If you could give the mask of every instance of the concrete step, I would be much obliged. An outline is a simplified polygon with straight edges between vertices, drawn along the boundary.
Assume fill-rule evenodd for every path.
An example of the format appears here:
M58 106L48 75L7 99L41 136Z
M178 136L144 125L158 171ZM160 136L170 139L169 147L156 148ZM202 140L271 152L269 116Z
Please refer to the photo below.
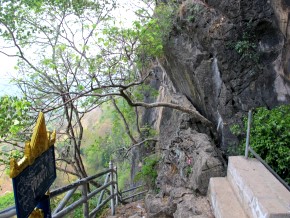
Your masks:
M290 218L290 193L258 160L249 158L250 159L246 159L240 156L235 157L229 157L228 169L227 173L227 177L241 204L243 208L249 217L258 218Z
M227 178L223 177L216 177L210 179L209 188L209 197L210 199L213 212L216 218L247 218L247 215L245 214L228 181Z

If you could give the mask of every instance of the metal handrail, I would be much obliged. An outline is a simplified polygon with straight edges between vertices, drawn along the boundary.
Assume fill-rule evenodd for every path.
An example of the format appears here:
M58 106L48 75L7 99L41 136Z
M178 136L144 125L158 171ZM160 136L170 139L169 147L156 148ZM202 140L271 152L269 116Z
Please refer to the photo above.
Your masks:
M124 193L132 191L145 186L142 185L140 185L135 187L122 191L121 194L125 194Z
M140 185L123 191L121 192L119 192L119 201L124 204L129 203L125 201L132 198L133 198L137 196L142 195L148 192L148 190L137 192L139 193L134 194L134 193L128 196L124 197L123 196L124 194L135 190L140 188L144 187L144 185Z
M105 188L106 188L112 185L116 184L117 183L112 181L104 186L100 187L102 188L97 189L91 193L87 195L87 198L81 198L75 202L68 206L52 216L53 218L57 218L62 217L67 214L71 212L76 208L100 192ZM114 195L112 196L110 196L110 198L114 197Z
M50 198L52 198L56 196L64 193L76 187L80 187L78 186L86 184L89 182L95 179L111 172L115 172L115 170L113 169L109 169L107 170L102 172L79 180L67 186L60 188L57 189L50 192Z
M109 197L102 202L100 201L95 209L89 214L87 210L85 217L91 217L95 214L110 200L114 203L111 204L112 215L114 215L115 205L116 200L115 199L116 194L117 196L117 191L115 187L117 185L117 181L118 180L114 181L114 176L110 177L110 181L106 183L92 192L86 194L78 200L69 205L70 206L65 207L65 205L78 187L82 186L86 186L89 182L97 178L107 174L111 175L116 174L116 170L111 168L102 172L79 180L67 186L60 188L54 190L50 192L50 198L53 198L63 193L68 192L68 193L55 209L52 215L53 218L61 217L67 214L72 211L77 207L85 203L94 196L110 187L113 192L111 192ZM4 210L0 211L0 218L7 218L16 215L16 209L14 205ZM101 194L100 197L104 197Z
M67 193L54 210L51 217L56 218L61 217L71 212L82 204L86 204L84 207L84 217L94 217L99 210L104 206L111 200L111 209L112 215L115 215L115 208L119 201L124 204L129 203L124 201L133 197L144 194L148 191L143 191L133 195L127 196L123 199L122 196L123 194L137 189L142 187L142 185L120 192L118 190L117 168L113 167L112 163L109 163L110 169L106 170L102 172L79 180L69 185L54 190L50 192L50 198L53 198L57 196L66 192ZM95 190L87 194L87 190L84 188L82 197L78 200L67 206L66 205L69 200L72 196L75 191L81 186L85 187L88 183L97 178L98 178L104 175L107 175L103 185ZM7 218L16 215L16 209L14 205L4 210L0 211L0 218ZM87 205L87 201L100 193L97 205L93 210L89 213ZM104 201L103 199L104 193L110 186L110 194Z
M265 166L276 178L280 182L281 182L284 187L289 191L290 191L290 187L275 171L259 156L253 149L250 145L250 133L252 117L252 110L249 110L248 115L247 135L246 138L245 156L247 158L248 158L249 152Z
M16 215L16 210L15 206L10 206L12 207L9 207L1 211L0 212L0 217L3 218L8 218L13 216Z
M140 192L132 195L124 198L122 199L123 201L127 200L131 198L133 198L137 196L142 195L148 192L147 190Z

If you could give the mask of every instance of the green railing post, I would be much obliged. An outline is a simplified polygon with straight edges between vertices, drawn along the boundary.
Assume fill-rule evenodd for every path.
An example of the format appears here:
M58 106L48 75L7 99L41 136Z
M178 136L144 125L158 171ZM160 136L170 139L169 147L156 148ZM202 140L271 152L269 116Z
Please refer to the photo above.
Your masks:
M111 204L111 213L113 217L115 214L115 207L114 200L115 202L114 195L114 175L113 171L114 169L112 161L109 162L109 167L112 171L110 173L110 180L112 183L110 187Z
M116 183L115 190L115 196L116 194L115 199L115 204L117 207L118 203L118 177L117 168L117 164L115 167L116 174L115 172L115 179Z
M86 184L83 184L82 189L82 198L84 199L83 206L83 217L85 218L89 218L89 209L87 197L88 191L88 183L84 183Z

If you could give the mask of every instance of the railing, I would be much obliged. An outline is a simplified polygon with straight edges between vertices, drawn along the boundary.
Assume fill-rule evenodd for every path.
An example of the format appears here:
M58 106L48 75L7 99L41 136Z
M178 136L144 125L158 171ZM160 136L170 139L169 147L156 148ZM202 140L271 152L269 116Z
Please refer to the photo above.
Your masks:
M127 204L125 203L130 203L125 200L127 200L132 198L132 200L136 197L144 194L147 193L147 190L141 191L137 193L134 193L133 191L137 190L137 189L145 187L143 185L139 185L141 186L134 187L124 191L118 194L122 197L120 199L121 203ZM130 194L125 194L128 193ZM132 191L133 193L131 193Z
M109 169L95 175L85 178L79 180L67 186L54 190L50 192L50 199L54 198L62 194L67 193L55 208L52 213L53 218L63 217L73 211L79 206L83 205L83 218L95 217L98 212L110 201L111 214L115 216L115 209L119 202L123 204L128 203L126 200L146 193L148 191L142 191L136 194L134 194L124 197L122 197L124 193L128 193L144 186L138 186L122 192L118 192L118 180L117 167L114 168L112 162L110 162ZM102 186L90 192L88 189L89 183L98 178L103 176L107 176L106 177ZM14 205L0 212L0 218L6 218L16 215L16 210ZM67 206L66 205L73 195L81 187L82 194L81 198ZM89 211L89 200L98 195L99 193L97 204L95 208L91 211ZM103 200L105 193L109 193L109 196Z
M252 118L252 110L249 110L248 117L247 132L246 139L245 156L247 159L249 155L249 152L265 166L280 182L290 191L290 187L275 171L259 156L250 146L250 133Z

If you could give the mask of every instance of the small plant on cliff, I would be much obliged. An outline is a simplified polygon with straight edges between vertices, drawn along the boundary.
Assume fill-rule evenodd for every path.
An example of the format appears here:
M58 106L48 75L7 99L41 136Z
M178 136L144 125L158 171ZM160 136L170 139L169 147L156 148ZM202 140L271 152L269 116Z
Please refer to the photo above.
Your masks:
M191 4L188 10L189 12L189 16L188 14L187 21L190 22L194 22L196 18L196 15L200 12L201 8L202 7L198 4Z
M265 108L260 108L256 109L253 115L251 131L250 140L250 145L274 170L276 172L287 182L290 183L290 171L289 167L290 161L290 105L284 105L279 107L269 110ZM239 135L242 133L238 130L237 125L231 128L234 134ZM245 133L247 126L247 118L245 118L243 128ZM245 145L245 139L242 143L241 147Z
M257 37L255 33L255 24L254 26L252 20L249 20L244 26L243 24L242 30L243 34L237 39L237 41L230 43L232 48L239 54L240 54L242 59L244 59L244 58L248 60L250 59L255 62L257 63L259 60L259 53L257 49Z
M258 56L257 55L256 51L256 47L255 43L252 42L247 39L243 39L241 40L236 42L234 49L243 57L254 58L256 60Z
M155 184L157 177L157 168L159 161L160 158L159 157L155 155L151 155L151 156L146 157L140 171L136 174L135 179L135 181L144 181L149 188L153 190L156 189L156 184Z

